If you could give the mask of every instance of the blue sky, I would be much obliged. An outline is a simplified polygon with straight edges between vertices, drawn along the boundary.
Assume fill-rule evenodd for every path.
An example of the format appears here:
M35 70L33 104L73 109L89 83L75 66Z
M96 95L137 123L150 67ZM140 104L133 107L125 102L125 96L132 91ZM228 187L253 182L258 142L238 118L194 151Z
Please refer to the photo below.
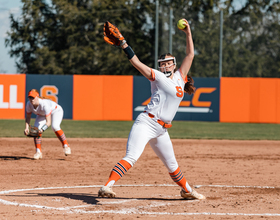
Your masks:
M8 52L9 52L9 48L5 48L5 37L8 37L7 36L6 32L10 29L10 25L9 14L13 14L15 18L19 17L21 12L20 12L22 5L21 0L0 0L0 73L4 73L13 74L17 73L15 63L15 58L11 58ZM239 8L244 4L245 0L236 0L234 1L236 8ZM47 0L48 3L49 0Z
M5 47L5 41L6 33L9 29L10 27L10 23L9 16L12 12L17 18L20 14L20 9L22 5L21 0L0 0L0 73L16 73L15 60L14 58L10 58L9 54L8 53L9 49Z

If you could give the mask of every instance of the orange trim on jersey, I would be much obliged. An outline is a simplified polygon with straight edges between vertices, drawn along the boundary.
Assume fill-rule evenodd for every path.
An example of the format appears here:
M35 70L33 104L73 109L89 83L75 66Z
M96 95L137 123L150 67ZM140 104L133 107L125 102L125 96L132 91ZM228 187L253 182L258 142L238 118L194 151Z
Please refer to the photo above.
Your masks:
M155 79L155 74L152 68L151 69L152 79L148 79L151 81L154 81Z
M46 115L46 117L49 116L52 112L51 110L50 113Z
M184 83L187 83L188 82L187 75L184 79L184 76L181 71L181 67L179 70L181 76L184 81Z
M46 117L50 115L52 113L52 109L49 114L46 115ZM57 109L57 106L56 106L54 110Z

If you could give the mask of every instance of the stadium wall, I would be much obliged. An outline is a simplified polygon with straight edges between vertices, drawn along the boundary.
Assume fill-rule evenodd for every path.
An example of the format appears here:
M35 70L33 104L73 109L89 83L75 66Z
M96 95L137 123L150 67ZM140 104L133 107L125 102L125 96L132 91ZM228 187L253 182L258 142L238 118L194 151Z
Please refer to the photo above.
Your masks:
M52 75L18 74L11 75L4 74L0 74L0 119L25 119L25 105L27 101L27 94L30 89L35 88L40 92L40 95L57 102L64 108L64 118L76 120L134 120L144 109L150 98L150 82L145 78L141 76L119 76L97 75L76 75L72 76ZM195 93L190 96L185 94L184 98L180 105L174 120L203 121L214 121L240 123L280 123L280 78L233 78L229 77L215 78L198 78L194 77L196 89Z

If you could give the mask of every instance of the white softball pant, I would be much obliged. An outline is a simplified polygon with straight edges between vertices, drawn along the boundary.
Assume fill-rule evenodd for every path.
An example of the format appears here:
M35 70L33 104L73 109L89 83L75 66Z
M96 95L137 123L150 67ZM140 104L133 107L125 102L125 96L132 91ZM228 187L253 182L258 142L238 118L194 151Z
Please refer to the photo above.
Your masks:
M125 160L133 166L139 158L143 152L148 142L156 154L161 160L164 164L170 173L174 172L178 168L178 164L175 157L172 143L169 135L166 128L164 128L153 119L149 117L146 113L141 113L136 119L133 125L128 138L126 150L126 156L122 159Z
M55 132L59 130L61 130L60 125L62 121L64 112L61 106L59 105L58 104L56 109L52 111L51 116L51 122L52 130ZM45 123L46 125L46 118L45 116L37 115L35 121L34 126L37 127L39 128L37 129L41 129L41 128Z

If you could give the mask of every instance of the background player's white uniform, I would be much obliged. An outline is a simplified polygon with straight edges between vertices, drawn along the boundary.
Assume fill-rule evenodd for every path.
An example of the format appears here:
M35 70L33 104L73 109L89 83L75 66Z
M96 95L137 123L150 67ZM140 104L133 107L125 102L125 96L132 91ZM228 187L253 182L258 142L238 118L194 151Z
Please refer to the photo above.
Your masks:
M32 112L37 115L35 121L34 126L39 128L37 129L41 129L44 124L46 124L46 117L50 115L51 115L51 122L52 128L54 132L61 130L60 125L62 121L64 112L61 106L59 105L55 102L51 100L47 99L43 99L39 98L39 103L38 108L34 109L33 105L28 101L26 105L26 112L27 114L31 114Z
M154 151L167 168L170 174L178 168L178 165L174 154L172 142L171 141L167 129L157 122L158 118L166 123L171 123L176 113L184 94L184 88L185 80L178 69L172 79L168 78L161 72L152 68L153 79L151 82L151 89L152 95L150 103L146 106L145 111L136 118L128 138L126 156L122 159L128 162L133 166L141 155L148 141ZM151 114L155 117L151 118L147 113Z
M53 130L63 146L64 152L66 156L71 154L71 150L69 146L65 135L63 131L60 127L63 117L64 112L61 106L55 102L51 100L47 99L43 99L39 97L39 92L35 89L29 90L28 97L29 100L26 105L26 123L25 134L27 134L29 130L30 121L32 112L37 115L35 121L34 126L38 128L41 131L38 137L34 137L34 142L36 150L34 157L34 159L42 159L42 154L41 141L42 133L51 125Z

